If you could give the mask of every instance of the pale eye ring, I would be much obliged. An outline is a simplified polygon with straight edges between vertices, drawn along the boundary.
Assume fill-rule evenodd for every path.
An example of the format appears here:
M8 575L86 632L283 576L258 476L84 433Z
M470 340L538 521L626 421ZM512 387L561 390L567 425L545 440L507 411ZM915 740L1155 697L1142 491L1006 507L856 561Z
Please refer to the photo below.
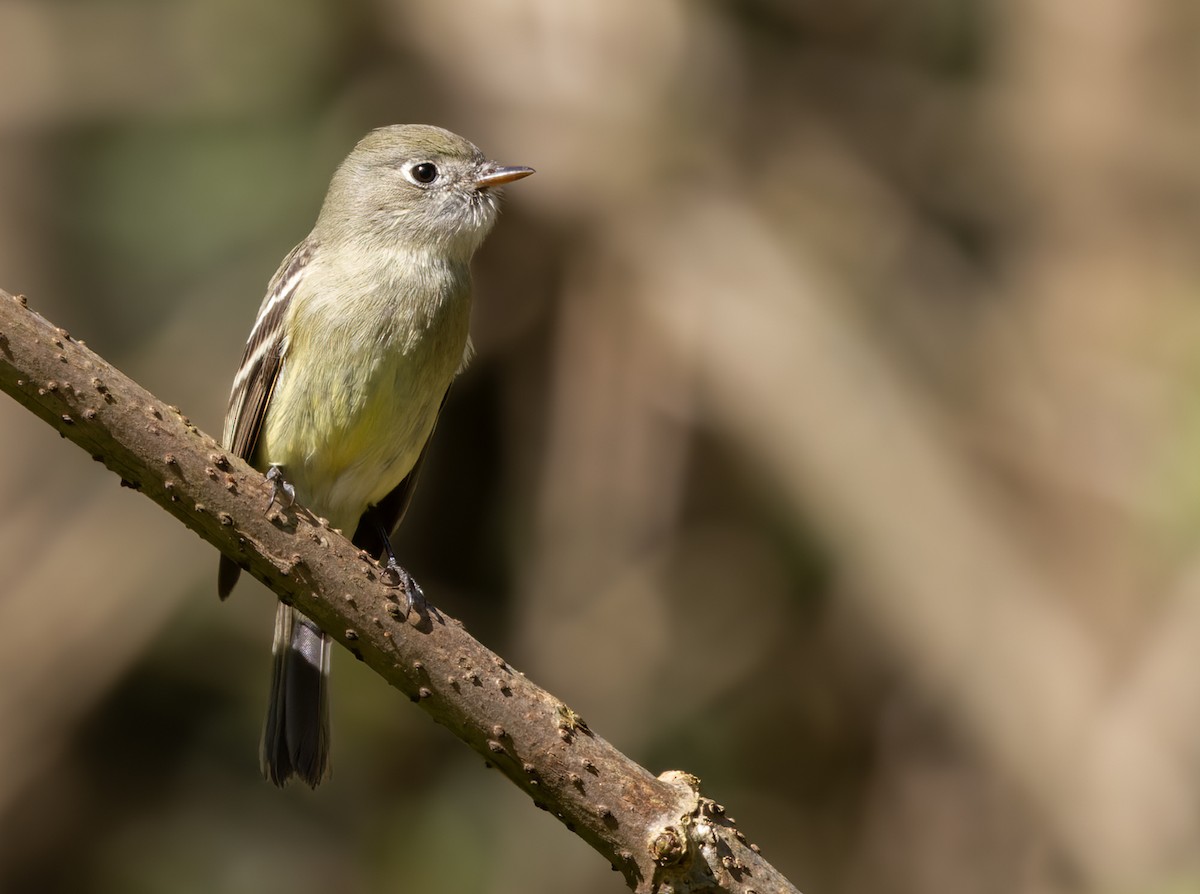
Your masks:
M428 185L435 181L439 175L438 167L434 163L426 161L414 165L409 169L409 173L412 179L417 183L423 185Z

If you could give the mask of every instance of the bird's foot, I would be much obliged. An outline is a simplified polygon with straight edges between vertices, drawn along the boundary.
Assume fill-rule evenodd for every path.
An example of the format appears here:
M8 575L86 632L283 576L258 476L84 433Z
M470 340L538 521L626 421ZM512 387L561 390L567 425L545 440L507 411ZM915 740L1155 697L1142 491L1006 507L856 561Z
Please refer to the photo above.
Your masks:
M404 595L404 616L407 620L410 613L415 611L419 614L430 612L440 619L440 615L434 607L429 604L420 586L412 575L398 563L395 557L390 556L384 568L383 577L388 586L402 590Z
M269 513L277 503L284 511L294 504L296 495L294 486L286 480L282 467L276 464L271 464L265 476L271 487L271 495L265 511Z

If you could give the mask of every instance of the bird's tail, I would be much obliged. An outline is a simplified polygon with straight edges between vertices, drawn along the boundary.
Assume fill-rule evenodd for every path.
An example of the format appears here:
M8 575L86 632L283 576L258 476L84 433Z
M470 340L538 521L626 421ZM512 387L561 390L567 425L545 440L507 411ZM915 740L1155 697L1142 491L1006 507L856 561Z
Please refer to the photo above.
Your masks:
M313 622L290 606L280 603L277 611L273 647L273 670L269 703L260 751L261 768L265 777L280 787L294 775L313 788L330 775L329 743L328 684L330 665L331 641Z

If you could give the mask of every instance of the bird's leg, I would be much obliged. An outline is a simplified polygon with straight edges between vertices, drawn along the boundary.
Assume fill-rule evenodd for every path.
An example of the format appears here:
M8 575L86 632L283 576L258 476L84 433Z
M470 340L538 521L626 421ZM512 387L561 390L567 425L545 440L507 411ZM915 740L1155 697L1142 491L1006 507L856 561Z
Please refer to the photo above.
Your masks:
M429 607L421 587L407 570L400 565L391 544L391 542L385 526L373 512L373 520L384 549L387 559L384 570L384 576L389 586L401 589L405 597L405 618L414 610L420 611Z
M267 514L278 503L281 508L285 510L291 507L295 501L295 487L287 481L281 466L277 464L271 464L265 476L272 486L271 496L266 509Z

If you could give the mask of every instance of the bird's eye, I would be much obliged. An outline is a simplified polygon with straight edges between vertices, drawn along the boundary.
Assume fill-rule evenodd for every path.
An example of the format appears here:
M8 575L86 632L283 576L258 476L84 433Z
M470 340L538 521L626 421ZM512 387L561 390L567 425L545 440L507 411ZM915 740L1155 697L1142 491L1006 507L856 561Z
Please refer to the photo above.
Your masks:
M411 177L418 183L423 184L430 184L438 177L439 173L437 166L430 162L423 162L413 166L410 170Z

